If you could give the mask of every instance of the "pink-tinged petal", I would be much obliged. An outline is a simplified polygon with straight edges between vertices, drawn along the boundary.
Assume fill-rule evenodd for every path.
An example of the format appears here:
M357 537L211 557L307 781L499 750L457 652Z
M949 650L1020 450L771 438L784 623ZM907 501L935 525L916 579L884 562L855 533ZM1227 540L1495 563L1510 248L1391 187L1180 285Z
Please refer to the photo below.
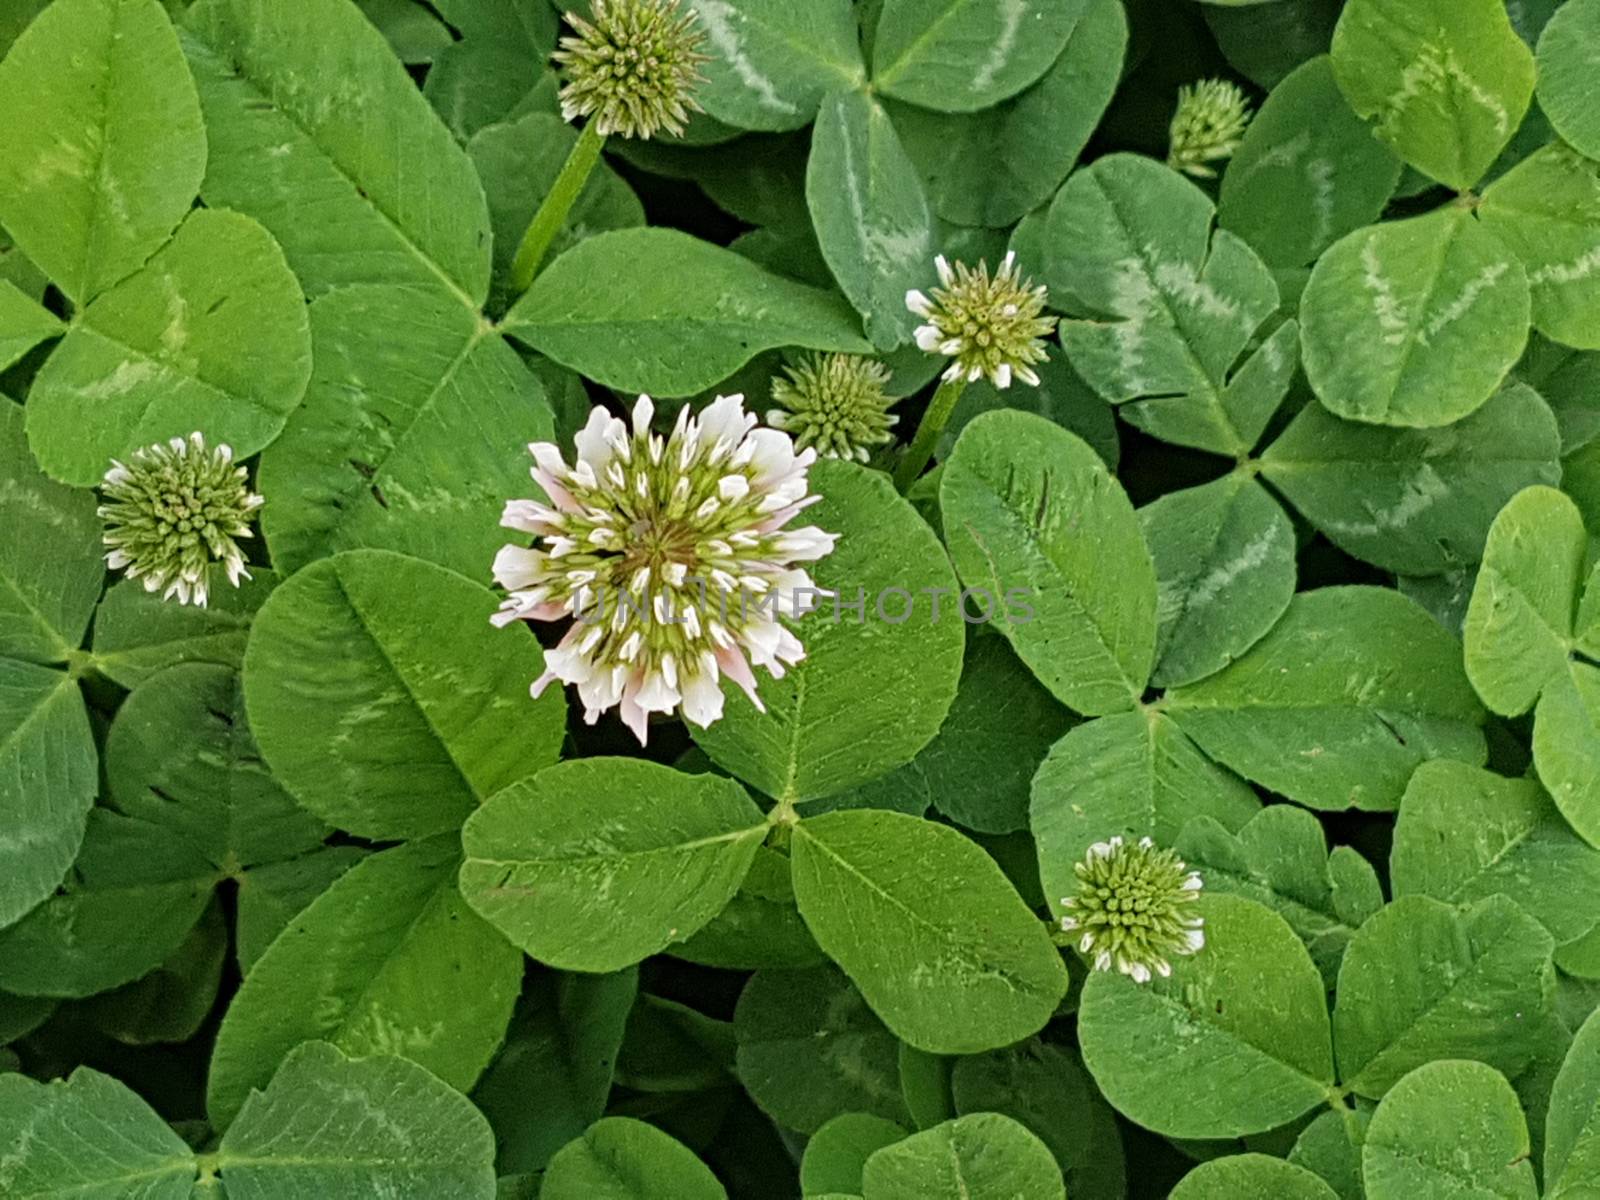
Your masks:
M620 701L619 712L622 721L634 734L641 747L647 745L648 725L648 713L625 693Z
M742 652L735 645L719 648L716 655L718 664L724 674L741 688L759 712L766 712L765 708L758 694L756 679Z

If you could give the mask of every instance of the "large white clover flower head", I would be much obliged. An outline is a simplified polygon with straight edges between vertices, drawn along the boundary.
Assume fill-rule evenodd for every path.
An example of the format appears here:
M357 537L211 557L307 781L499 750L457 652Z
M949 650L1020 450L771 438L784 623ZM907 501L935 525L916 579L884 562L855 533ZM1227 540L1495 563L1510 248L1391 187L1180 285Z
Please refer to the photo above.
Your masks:
M563 37L553 59L565 68L566 81L558 94L564 120L591 115L600 134L646 139L663 129L681 137L692 111L703 111L692 95L696 86L704 80L697 68L709 59L698 51L703 39L694 10L680 12L680 0L593 0L591 22L572 12L564 17L576 35Z
M887 366L872 359L848 354L810 354L772 381L772 397L777 406L765 414L768 425L793 434L798 448L815 447L822 456L868 462L872 448L890 443L897 417L887 411L896 401L884 391L892 376Z
M934 260L941 285L929 296L916 289L906 293L906 308L927 322L915 330L916 344L925 352L942 354L954 360L942 376L946 382L973 381L985 377L998 388L1008 388L1014 378L1035 387L1040 381L1032 366L1047 359L1043 339L1053 331L1057 319L1043 315L1048 290L1022 278L1014 252L1008 252L993 277L984 262L975 270L959 263L952 267L942 254Z
M576 620L557 647L545 653L547 672L532 684L535 697L556 680L576 685L588 723L613 706L643 745L649 714L677 712L703 728L723 712L722 675L732 679L763 712L752 664L779 678L805 655L802 643L778 618L802 616L820 593L801 564L830 554L837 536L813 526L785 528L796 515L820 498L808 493L808 470L817 455L810 449L797 452L787 433L761 427L738 395L717 398L695 417L684 407L668 437L651 432L652 400L642 395L633 410L631 427L597 406L576 438L576 461L569 467L553 443L532 443L533 477L549 499L508 502L502 524L536 536L535 546L506 545L495 558L494 579L510 591L493 622Z
M106 502L96 510L106 525L103 539L109 568L126 568L127 577L141 579L146 590L204 608L217 568L222 568L229 583L235 587L251 576L236 540L253 536L249 524L264 498L249 491L247 469L233 464L231 448L224 443L208 450L202 433L198 432L134 451L125 464L114 459L101 484Z
M1085 859L1074 866L1079 885L1076 895L1060 898L1067 913L1060 918L1062 931L1081 932L1077 948L1091 957L1094 970L1117 969L1139 983L1148 982L1153 973L1166 977L1171 973L1170 957L1196 954L1204 945L1203 918L1186 915L1189 907L1199 896L1203 880L1170 850L1158 849L1148 836L1131 845L1118 836L1089 846Z
M1238 149L1251 118L1250 107L1243 91L1234 83L1219 79L1207 79L1180 89L1177 105L1169 129L1169 166L1199 178L1212 178L1217 173L1210 163L1229 158Z

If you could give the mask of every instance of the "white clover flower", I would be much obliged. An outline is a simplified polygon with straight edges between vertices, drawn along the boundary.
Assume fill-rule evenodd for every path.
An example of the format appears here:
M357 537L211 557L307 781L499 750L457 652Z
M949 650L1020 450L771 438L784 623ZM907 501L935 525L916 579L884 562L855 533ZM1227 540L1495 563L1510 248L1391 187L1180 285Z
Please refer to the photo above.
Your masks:
M250 523L264 499L248 489L246 468L233 465L231 448L226 443L209 450L200 431L134 451L125 465L114 459L101 484L107 501L96 510L106 524L107 565L113 569L126 568L127 578L140 578L146 590L204 608L217 567L222 567L230 584L236 587L251 575L235 539L252 537Z
M872 359L838 353L809 355L772 382L772 398L778 406L765 414L768 425L792 434L798 448L815 447L822 456L868 462L872 448L890 443L897 417L887 411L896 401L884 393L892 375L886 366Z
M934 260L942 287L933 289L932 298L917 289L906 293L906 308L927 322L915 330L916 344L925 352L942 354L954 360L942 376L946 382L973 381L985 377L998 388L1008 388L1014 378L1035 387L1040 381L1032 366L1047 359L1043 339L1053 331L1057 319L1041 315L1047 301L1047 289L1021 277L1014 252L1008 252L993 278L982 261L976 271L959 262L953 269L942 254Z
M694 10L680 12L680 0L593 0L591 22L571 12L564 17L577 36L563 37L553 59L565 68L566 80L558 95L564 120L591 115L600 134L646 139L663 130L681 137L692 111L703 111L692 95L696 85L704 81L697 68L709 59L698 51L703 39Z
M1172 850L1158 850L1148 836L1129 846L1120 836L1090 846L1084 860L1074 866L1080 888L1074 896L1060 898L1067 913L1059 919L1062 931L1081 932L1077 948L1091 957L1094 970L1117 969L1139 983L1148 982L1154 973L1166 977L1172 972L1169 957L1192 955L1204 947L1203 918L1185 915L1186 908L1197 899L1203 885L1199 872L1189 871Z
M752 664L779 678L804 656L803 645L777 618L801 616L819 593L802 564L830 554L837 536L813 526L785 529L796 515L821 497L809 494L807 472L817 456L777 430L758 428L739 395L717 398L695 418L685 406L667 438L651 432L652 400L639 396L630 427L598 406L577 436L573 466L552 443L532 443L533 476L550 501L511 500L501 524L537 536L533 548L507 544L495 558L494 579L510 592L493 621L577 619L559 645L545 654L547 672L532 684L535 696L556 679L576 686L589 723L614 706L643 745L649 714L677 712L703 728L721 717L724 701L719 679L727 675L763 712Z
M1243 91L1234 83L1218 79L1206 79L1194 85L1180 88L1178 101L1169 131L1169 166L1198 178L1211 178L1217 174L1208 163L1228 158L1238 149L1251 117L1249 105Z

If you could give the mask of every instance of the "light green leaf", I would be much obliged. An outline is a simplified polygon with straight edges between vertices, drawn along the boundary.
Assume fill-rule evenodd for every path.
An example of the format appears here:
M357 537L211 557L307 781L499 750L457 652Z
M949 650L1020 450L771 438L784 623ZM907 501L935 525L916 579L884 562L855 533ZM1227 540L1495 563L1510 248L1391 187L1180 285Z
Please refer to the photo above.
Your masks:
M494 1126L499 1144L497 1166L501 1174L543 1170L552 1155L603 1115L612 1088L614 1067L637 994L638 972L630 970L605 975L569 974L544 969L531 975L507 1033L506 1044L473 1091L472 1098Z
M1600 855L1574 835L1536 780L1508 779L1463 764L1438 761L1419 766L1403 798L1389 864L1394 895L1418 893L1461 906L1498 894L1510 896L1549 931L1557 945L1575 940L1600 924Z
M1169 1200L1337 1200L1337 1195L1329 1185L1307 1169L1268 1155L1253 1153L1225 1157L1204 1163L1187 1174L1171 1192Z
M759 713L741 692L728 697L724 718L705 729L690 730L696 741L718 765L775 798L793 801L818 799L857 786L911 760L936 735L956 695L965 634L956 596L958 584L938 539L883 475L855 464L825 460L811 468L811 488L824 498L805 514L821 528L841 535L834 552L811 569L817 587L838 593L794 626L807 655L780 680L762 678L759 691L767 712ZM850 607L860 598L865 606L859 618Z
M498 793L469 819L462 833L466 856L459 884L474 909L530 955L560 969L601 972L619 970L694 934L730 902L769 826L738 783L715 775L690 775L641 760L609 757L557 764Z
M1332 40L1332 62L1339 85L1357 115L1376 121L1376 135L1420 171L1462 192L1478 182L1519 126L1531 100L1535 76L1533 54L1512 28L1502 0L1353 0L1344 9Z
M271 570L252 567L252 577L237 588L214 589L205 608L162 602L159 593L146 592L140 580L123 580L108 589L94 613L93 666L97 671L130 690L166 667L188 662L211 663L238 668L242 663L250 621L278 580Z
M474 311L487 296L491 251L487 208L472 164L374 27L346 0L202 0L187 11L184 44L198 86L210 143L210 160L201 192L207 204L247 212L274 233L309 295L354 283L396 283L446 291Z
M141 270L101 294L85 309L34 381L27 408L29 440L41 466L54 477L82 486L98 483L113 459L125 459L135 449L200 430L211 444L226 443L241 460L272 442L301 398L311 369L310 342L303 296L277 245L262 226L236 213L199 209Z
M276 566L286 575L327 554L358 548L388 549L426 559L475 579L487 578L496 551L508 538L497 522L507 498L529 492L527 443L552 437L551 414L541 385L508 344L471 313L437 293L395 287L347 287L319 299L310 310L316 365L304 403L262 458L258 487L272 499L262 510L262 527Z
M355 846L334 846L314 851L295 859L255 867L239 873L235 937L236 956L241 973L248 974L267 948L295 917L369 852Z
M1050 1017L1066 989L1067 973L1041 922L1027 908L992 858L954 829L881 809L829 813L795 825L791 850L799 910L822 948L845 969L872 1007L898 1037L921 1050L939 1054L971 1053L1006 1045L1037 1031Z
M1441 1061L1424 1064L1397 1084L1373 1115L1362 1151L1363 1179L1369 1200L1415 1200L1419 1197L1470 1197L1483 1200L1535 1200L1537 1195L1527 1127L1516 1094L1502 1075L1477 1062Z
M973 592L983 589L996 624L1020 656L1058 699L1080 712L1093 715L1128 710L1139 700L1153 665L1156 628L1156 584L1154 568L1130 502L1099 456L1082 440L1044 419L1011 410L977 416L965 429L941 472L940 501L947 544L964 584Z
M60 335L65 328L55 316L37 303L8 280L0 279L0 370L10 367L35 346L48 339Z
M1582 1200L1600 1185L1600 1013L1592 1013L1578 1030L1551 1090L1543 1167L1548 1200Z
M456 891L455 878L459 849L447 837L402 845L369 856L348 871L294 919L254 965L234 997L218 1033L208 1080L207 1109L214 1128L225 1128L240 1112L253 1088L264 1087L286 1055L303 1040L324 1039L351 1054L398 1054L413 1060L459 1091L469 1089L501 1044L522 979L522 955L469 910Z
M1454 206L1418 217L1370 226L1341 238L1318 261L1300 301L1301 341L1305 373L1323 404L1340 417L1379 424L1426 427L1449 424L1475 411L1494 394L1526 346L1531 304L1527 277L1521 262L1465 208Z
M1110 404L1136 402L1122 414L1152 436L1234 457L1250 452L1287 390L1296 366L1293 322L1284 323L1239 361L1279 306L1279 291L1267 267L1247 244L1226 230L1211 230L1215 209L1205 193L1171 169L1143 156L1113 153L1076 172L1058 193L1049 214L1046 278L1051 287L1076 300L1088 317L1063 321L1060 338L1075 368Z
M1539 39L1537 49L1537 90L1540 107L1562 139L1590 159L1600 159L1600 116L1595 111L1593 85L1596 62L1596 45L1600 43L1600 4L1594 0L1566 0L1549 20Z
M194 1154L179 1136L135 1094L115 1079L81 1066L68 1079L39 1083L21 1074L0 1072L0 1142L9 1148L0 1165L0 1190L24 1200L190 1200L196 1175Z
M1527 157L1486 189L1478 210L1483 223L1523 261L1532 293L1532 322L1541 333L1559 342L1586 349L1600 349L1600 164L1557 142Z
M422 1068L399 1057L348 1058L327 1042L312 1041L292 1051L264 1091L252 1093L224 1138L215 1159L229 1200L296 1200L300 1197L382 1196L400 1200L427 1200L448 1195L453 1200L490 1200L494 1196L493 1137L486 1121L458 1092Z
M669 1196L676 1200L727 1200L727 1193L709 1169L682 1143L645 1122L625 1117L609 1117L597 1122L580 1138L573 1141L556 1154L547 1169L539 1195L542 1200L649 1200Z
M1322 827L1313 815L1290 805L1268 805L1234 834L1213 818L1199 815L1188 821L1173 846L1191 868L1200 871L1206 890L1244 896L1277 912L1299 936L1331 989L1350 937L1370 912L1360 905L1352 906L1340 889L1375 897L1372 908L1382 907L1381 891L1373 867L1347 847L1338 867L1331 861Z
M1168 493L1139 511L1140 524L1156 567L1158 587L1157 661L1150 683L1167 688L1203 678L1225 667L1266 634L1280 618L1295 592L1295 532L1279 504L1258 484L1240 472L1202 486Z
M1583 576L1588 540L1580 510L1566 495L1552 487L1528 487L1504 506L1491 527L1463 630L1466 670L1471 682L1490 710L1509 716L1520 714L1533 705L1542 689L1564 671L1573 634L1577 595Z
M1194 957L1176 960L1172 975L1140 986L1118 972L1091 972L1080 1002L1079 1033L1085 1063L1107 1099L1127 1118L1169 1137L1198 1138L1234 1137L1282 1126L1326 1099L1334 1077L1324 985L1302 942L1283 919L1260 905L1237 896L1203 894L1197 910L1205 922L1206 947Z
M902 1097L897 1060L898 1043L843 974L831 964L802 971L758 971L740 994L733 1021L738 1043L736 1063L738 1078L754 1101L780 1126L804 1134L816 1133L835 1113L861 1112L904 1125L911 1122Z
M971 113L948 113L893 101L886 105L907 154L916 167L933 208L941 218L959 225L1006 228L1048 201L1073 166L1103 114L1120 79L1128 34L1127 19L1119 0L1090 0L1065 6L1075 11L1066 47L1039 81L1008 101Z
M851 0L816 0L798 5L787 0L690 0L706 39L710 60L700 68L705 80L695 96L713 118L742 129L777 131L796 129L810 123L827 92L859 87L866 79Z
M1346 552L1388 570L1411 575L1435 575L1479 560L1491 525L1502 505L1525 486L1556 483L1560 477L1560 440L1555 419L1540 395L1527 385L1511 381L1478 410L1452 424L1428 429L1399 429L1343 420L1317 404L1307 404L1261 458L1261 472L1315 527Z
M1297 594L1280 623L1253 649L1218 674L1168 694L1167 713L1213 758L1258 784L1314 808L1392 811L1417 764L1439 756L1480 764L1483 760L1482 713L1461 666L1459 642L1414 602L1389 589L1350 586Z
M1585 663L1574 663L1545 687L1534 714L1533 755L1539 778L1572 828L1592 846L1600 847L1600 669Z
M1173 846L1188 819L1208 815L1228 830L1238 830L1260 810L1260 803L1247 785L1211 762L1169 717L1156 711L1101 718L1076 727L1055 745L1033 780L1030 822L1037 849L1041 879L1047 901L1054 903L1078 888L1073 866L1083 859L1090 845L1118 834L1130 840L1148 836L1163 846Z
M54 893L77 855L98 784L97 753L82 695L69 674L0 657L0 828L7 832L0 844L0 930L10 925Z
M543 354L593 380L624 392L644 391L658 397L688 396L713 386L763 350L787 346L868 354L871 346L860 338L858 319L839 298L769 273L737 254L668 228L616 230L589 238L553 261L506 317L502 329Z
M1331 1186L1340 1200L1366 1200L1361 1181L1360 1146L1357 1141L1366 1128L1368 1114L1356 1109L1343 1112L1330 1110L1321 1114L1302 1130L1288 1156L1288 1161L1314 1172Z
M1329 58L1322 54L1300 65L1275 86L1250 123L1222 178L1218 223L1247 241L1270 267L1296 267L1311 263L1335 240L1378 219L1398 182L1402 164L1354 113L1338 90Z
M42 663L63 662L81 641L105 575L95 496L56 484L37 467L24 436L24 409L0 397L0 511L0 655Z
M1083 0L885 0L872 49L872 85L875 92L940 111L969 112L987 108L1019 92L1040 78L1062 52L1086 4Z
M358 550L317 561L277 588L255 621L245 659L245 696L255 737L273 773L301 804L337 827L379 841L456 829L480 800L556 759L564 732L565 701L557 690L531 701L526 689L542 672L542 654L526 629L494 630L488 623L496 603L489 590L434 565L385 551Z
M121 812L166 827L180 834L224 872L293 857L320 845L328 830L322 822L298 806L264 768L247 724L242 693L236 672L224 666L190 662L159 673L137 687L118 711L106 743L106 774L114 803Z
M0 128L7 129L7 150L0 164L0 219L20 247L80 307L140 267L163 244L191 207L207 161L206 136L194 88L167 14L155 0L57 0L24 31L0 65Z
M821 250L842 291L865 319L867 334L878 348L888 351L908 341L918 318L906 308L906 291L931 280L935 245L933 219L917 173L884 109L868 93L842 90L826 97L819 112L806 174L806 199Z
M956 1118L874 1152L865 1162L862 1191L864 1200L963 1200L967 1197L989 1196L1020 1200L1066 1200L1061 1171L1046 1145L1019 1123L999 1113L982 1113Z
M1515 1076L1533 1053L1539 1016L1553 1000L1552 940L1541 924L1505 897L1496 895L1463 911L1423 895L1404 895L1368 920L1349 943L1340 973L1333 1025L1341 1080L1362 1096L1379 1098L1412 1069L1438 1058L1475 1058Z
M805 1197L859 1195L866 1161L875 1151L903 1140L909 1131L894 1122L867 1113L845 1112L830 1119L807 1141L800 1166L800 1179Z

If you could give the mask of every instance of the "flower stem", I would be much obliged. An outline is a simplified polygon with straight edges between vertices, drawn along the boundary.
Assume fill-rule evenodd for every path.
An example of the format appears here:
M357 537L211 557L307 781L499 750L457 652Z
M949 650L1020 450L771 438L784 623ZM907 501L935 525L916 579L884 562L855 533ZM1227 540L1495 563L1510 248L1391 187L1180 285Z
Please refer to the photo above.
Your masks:
M942 433L966 384L964 379L941 382L922 418L912 442L895 471L894 482L898 491L904 494L917 479L928 462L939 437Z
M512 290L519 295L531 285L551 244L564 225L571 210L599 159L606 138L598 130L598 122L591 120L583 128L552 187L535 214L520 243L511 272Z

